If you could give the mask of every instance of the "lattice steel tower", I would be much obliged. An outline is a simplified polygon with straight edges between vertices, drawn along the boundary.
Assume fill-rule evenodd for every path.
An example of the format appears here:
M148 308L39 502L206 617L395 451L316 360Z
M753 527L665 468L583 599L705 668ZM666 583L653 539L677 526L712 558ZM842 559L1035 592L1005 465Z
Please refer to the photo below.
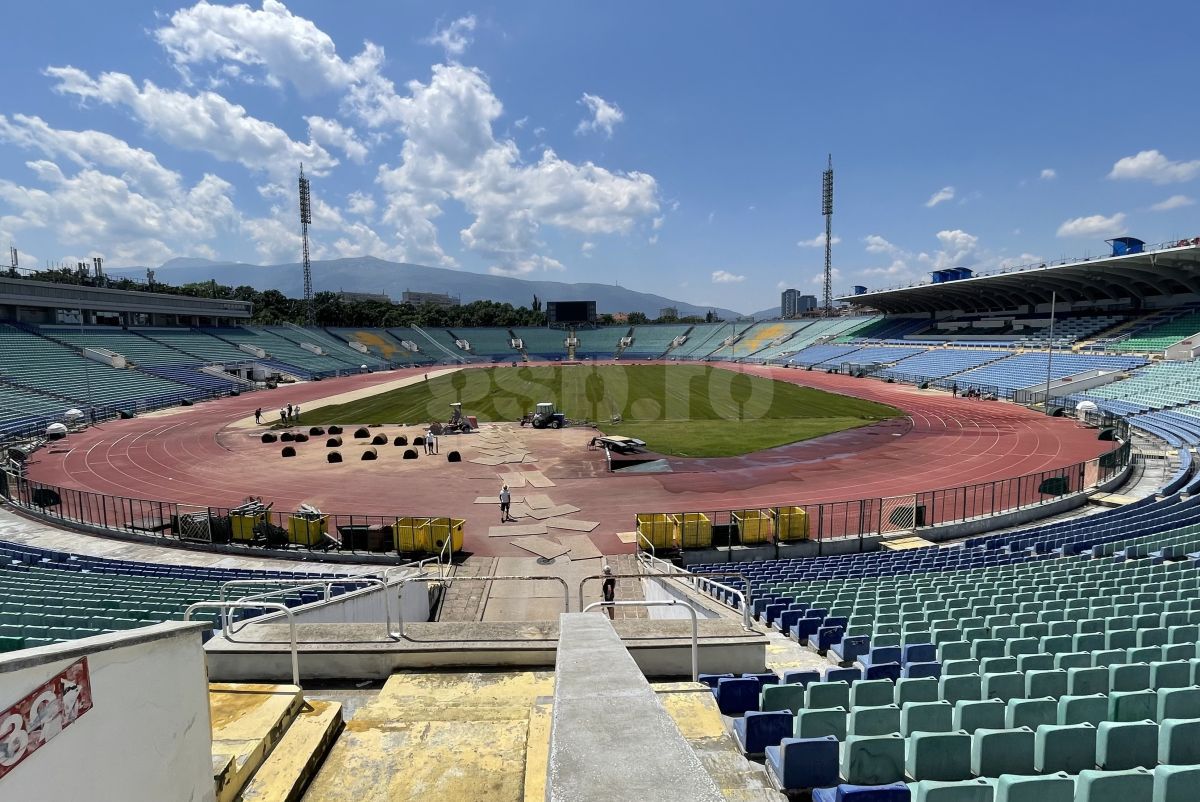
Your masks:
M823 173L822 186L822 213L825 218L825 251L823 285L823 314L828 317L833 315L832 282L832 224L833 202L833 177L832 158L830 153L827 168Z
M309 180L305 177L301 163L299 179L299 208L302 236L303 286L306 321L309 325L315 325L315 314L313 298L309 244L308 237L308 228L311 223L311 204Z

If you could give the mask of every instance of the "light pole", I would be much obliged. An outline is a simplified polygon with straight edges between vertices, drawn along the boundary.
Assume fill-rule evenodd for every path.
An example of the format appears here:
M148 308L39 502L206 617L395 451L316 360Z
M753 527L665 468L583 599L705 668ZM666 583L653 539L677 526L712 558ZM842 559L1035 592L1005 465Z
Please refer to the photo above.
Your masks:
M88 364L90 358L86 355L86 343L84 327L84 310L80 306L78 319L83 349L82 355L84 362L84 369L88 408L88 422L94 424L96 421L90 377L90 368Z
M1051 369L1054 346L1054 334L1056 299L1056 291L1052 291L1052 296L1050 314L1049 341L1049 345L1046 374L1046 379L1044 399L1044 407L1046 414L1050 414L1050 397Z

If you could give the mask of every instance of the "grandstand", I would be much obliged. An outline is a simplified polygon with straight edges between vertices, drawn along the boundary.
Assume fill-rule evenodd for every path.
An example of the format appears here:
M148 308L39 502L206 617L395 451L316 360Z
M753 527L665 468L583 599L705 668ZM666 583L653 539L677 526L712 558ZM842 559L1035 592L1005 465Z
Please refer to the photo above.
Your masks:
M382 329L342 328L333 327L328 329L330 333L348 343L356 343L364 347L379 359L390 364L400 365L428 364L434 360L421 351L413 351L407 348L387 331ZM415 341L405 337L415 345Z
M622 339L630 333L631 328L623 326L613 326L590 329L578 329L574 333L579 342L575 349L576 358L599 359L611 359L619 353L625 354L620 344ZM660 356L666 350L665 346L655 357ZM652 328L675 328L666 326Z
M621 352L622 357L631 358L653 359L660 357L671 349L673 343L677 338L687 336L690 340L693 333L697 331L700 327L685 325L647 325L634 327L632 331L633 342Z
M531 359L562 360L566 354L565 341L567 332L547 328L521 327L511 329L514 336L522 341L522 350Z
M480 327L467 330L457 335L468 342L470 347L470 353L475 356L482 357L489 361L503 361L518 358L519 353L511 344L513 337L509 330L505 328L484 328Z
M1142 358L1062 353L1051 355L1045 352L1027 352L1014 355L952 376L960 389L975 388L985 389L996 388L1008 395L1017 390L1031 387L1050 378L1060 378L1089 371L1125 371L1147 364Z

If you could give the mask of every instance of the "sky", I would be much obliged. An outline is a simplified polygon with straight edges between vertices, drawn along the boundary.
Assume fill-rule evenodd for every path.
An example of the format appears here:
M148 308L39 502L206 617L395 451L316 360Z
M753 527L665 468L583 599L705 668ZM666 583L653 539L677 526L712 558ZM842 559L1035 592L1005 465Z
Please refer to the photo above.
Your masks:
M610 282L687 301L753 312L776 304L784 286L819 293L824 251L820 181L828 153L834 155L834 290L912 283L945 266L986 269L1106 252L1105 238L1128 233L1152 243L1199 235L1200 155L1194 38L1200 7L1186 3L1056 2L967 3L627 2L402 2L104 3L6 3L0 13L7 55L0 63L0 240L18 248L23 268L102 255L107 266L155 266L178 256L268 264L299 261L296 175L301 162L313 185L313 258L362 256L546 280Z

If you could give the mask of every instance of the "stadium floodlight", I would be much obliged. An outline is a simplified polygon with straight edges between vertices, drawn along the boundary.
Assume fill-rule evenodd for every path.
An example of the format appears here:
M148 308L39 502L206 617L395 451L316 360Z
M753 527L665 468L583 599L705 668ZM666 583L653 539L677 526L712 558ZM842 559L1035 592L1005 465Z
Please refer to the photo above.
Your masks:
M299 208L302 236L303 281L306 322L310 325L315 324L315 311L313 307L313 298L309 244L308 239L308 228L311 223L311 204L309 180L305 177L301 163L299 179Z
M825 251L823 285L823 314L827 317L833 316L831 251L832 241L833 179L832 156L828 155L827 169L823 172L822 185L822 213L825 218Z

